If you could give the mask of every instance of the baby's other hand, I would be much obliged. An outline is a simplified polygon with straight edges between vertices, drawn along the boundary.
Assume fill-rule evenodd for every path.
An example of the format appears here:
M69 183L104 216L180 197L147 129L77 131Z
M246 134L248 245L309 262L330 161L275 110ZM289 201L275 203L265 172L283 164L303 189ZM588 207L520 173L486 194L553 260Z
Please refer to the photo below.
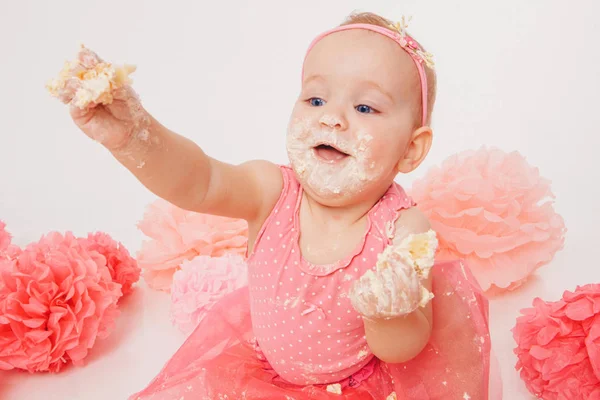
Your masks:
M382 253L375 270L369 270L358 280L353 284L350 293L350 297L353 307L362 315L368 318L393 318L411 313L421 305L426 304L429 299L429 292L421 284L421 279L414 268L404 263L396 257L391 256L392 251L387 250Z
M437 240L432 230L421 234L413 234L398 243L392 243L379 256L375 269L367 271L351 288L350 297L353 306L359 313L368 318L393 318L408 314L427 304L433 296L423 284L423 280L427 279L432 266L437 245Z

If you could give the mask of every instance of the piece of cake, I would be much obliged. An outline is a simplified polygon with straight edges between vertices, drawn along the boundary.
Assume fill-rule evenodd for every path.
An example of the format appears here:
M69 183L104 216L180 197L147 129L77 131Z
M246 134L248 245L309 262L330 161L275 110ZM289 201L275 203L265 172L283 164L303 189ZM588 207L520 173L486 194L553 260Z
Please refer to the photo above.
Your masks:
M411 234L407 237L403 239L400 243L393 246L393 252L399 255L404 263L415 268L420 277L424 279L428 277L431 268L434 264L438 243L436 232L430 229L425 233Z
M62 69L56 78L47 83L46 87L50 94L58 98L65 89L70 81L75 80L71 85L77 88L73 97L71 103L78 107L83 109L92 103L101 104L111 104L113 100L113 93L116 89L132 83L129 75L135 71L137 67L130 65L116 66L111 63L100 61L96 63L93 67L87 67L78 59L71 61L66 61ZM80 53L87 50L84 45L81 45Z

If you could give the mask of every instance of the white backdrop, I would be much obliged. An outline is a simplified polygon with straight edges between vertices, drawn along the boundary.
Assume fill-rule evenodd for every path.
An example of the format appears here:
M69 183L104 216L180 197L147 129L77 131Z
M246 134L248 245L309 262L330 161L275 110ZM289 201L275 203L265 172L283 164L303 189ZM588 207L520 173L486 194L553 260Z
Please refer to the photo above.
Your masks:
M565 219L568 231L565 249L527 285L517 292L491 300L493 337L501 365L507 399L530 399L514 368L512 328L519 309L530 305L535 295L552 301L576 285L599 281L597 231L600 219L597 203L600 169L596 160L600 121L598 94L600 89L600 26L596 21L600 6L596 0L404 1L370 0L366 10L363 1L236 1L212 2L188 1L68 1L0 0L0 219L5 221L17 244L24 245L51 230L72 231L79 236L95 230L106 231L135 253L142 238L135 225L153 197L102 148L80 133L70 121L66 108L45 92L44 85L76 51L80 41L112 62L137 64L133 83L147 107L164 125L195 140L212 156L235 163L258 157L286 163L284 140L287 121L299 89L301 64L306 47L316 34L340 22L352 10L375 11L393 19L412 14L411 32L436 58L439 84L434 123L436 138L431 154L420 169L400 182L406 185L452 153L489 144L508 151L518 150L553 183L557 210ZM127 395L145 386L184 339L168 322L168 296L142 287L123 305L117 331L92 354L86 368L70 369L56 376L0 373L0 399L125 399Z

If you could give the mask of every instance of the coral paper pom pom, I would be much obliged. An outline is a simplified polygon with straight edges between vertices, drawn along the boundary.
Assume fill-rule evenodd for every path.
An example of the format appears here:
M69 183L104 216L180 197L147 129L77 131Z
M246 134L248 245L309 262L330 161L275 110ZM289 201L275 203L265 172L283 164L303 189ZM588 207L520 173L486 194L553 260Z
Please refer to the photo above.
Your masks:
M440 167L431 169L424 178L416 181L410 193L417 205L428 217L440 240L439 251L436 257L439 261L461 258L466 260L482 288L485 292L493 286L499 289L514 289L526 280L531 273L551 260L563 246L565 227L562 217L555 212L552 202L553 196L549 182L540 176L538 170L527 163L523 156L516 152L508 153L495 149L482 148L477 151L468 151L457 154L444 161Z
M118 314L117 302L121 295L121 285L113 282L104 259L93 252L88 252L72 234L63 235L52 232L24 249L17 258L1 260L5 265L0 272L0 369L18 368L32 372L39 371L57 372L69 361L80 366L97 339L104 338L113 330L115 318Z
M574 292L566 291L558 302L545 302L537 297L534 301L533 307L523 310L512 331L517 345L514 351L518 358L516 367L530 392L539 398L550 400L568 400L600 399L600 284L590 284L576 288Z
M1 253L5 252L8 248L11 242L11 236L5 229L5 223L2 221L0 221L0 253Z
M247 284L247 265L244 258L236 254L229 254L222 257L199 256L190 261L183 262L181 269L174 274L171 295L171 320L184 334L189 334L201 320L205 313L217 300Z
M132 285L139 280L140 274L140 270L135 259L131 257L129 251L121 244L112 239L107 233L97 232L93 234L88 234L88 238L80 239L87 251L95 251L102 255L106 260L106 264L112 277L113 281L122 285L123 296L132 292Z
M183 261L190 260L199 255L218 257L228 253L245 255L248 237L248 227L246 221L242 220L191 212L177 207L163 200L159 199L148 207L143 219L138 225L141 231L152 239L144 242L137 256L138 264L142 268L144 279L151 288L168 291L171 286L173 275L180 267Z
M0 259L4 257L5 258L9 258L17 256L19 254L20 250L18 246L12 244L12 236L5 230L5 226L6 226L4 222L0 220Z

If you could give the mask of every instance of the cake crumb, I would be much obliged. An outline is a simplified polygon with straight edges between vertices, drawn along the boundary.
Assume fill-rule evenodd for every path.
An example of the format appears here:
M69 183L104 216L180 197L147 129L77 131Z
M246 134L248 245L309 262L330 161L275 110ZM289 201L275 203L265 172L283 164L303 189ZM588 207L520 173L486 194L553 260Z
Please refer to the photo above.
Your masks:
M362 360L363 359L369 355L369 353L366 349L362 349L358 354L358 358Z
M341 384L337 383L336 384L332 384L328 385L326 390L328 392L340 395L342 394Z

